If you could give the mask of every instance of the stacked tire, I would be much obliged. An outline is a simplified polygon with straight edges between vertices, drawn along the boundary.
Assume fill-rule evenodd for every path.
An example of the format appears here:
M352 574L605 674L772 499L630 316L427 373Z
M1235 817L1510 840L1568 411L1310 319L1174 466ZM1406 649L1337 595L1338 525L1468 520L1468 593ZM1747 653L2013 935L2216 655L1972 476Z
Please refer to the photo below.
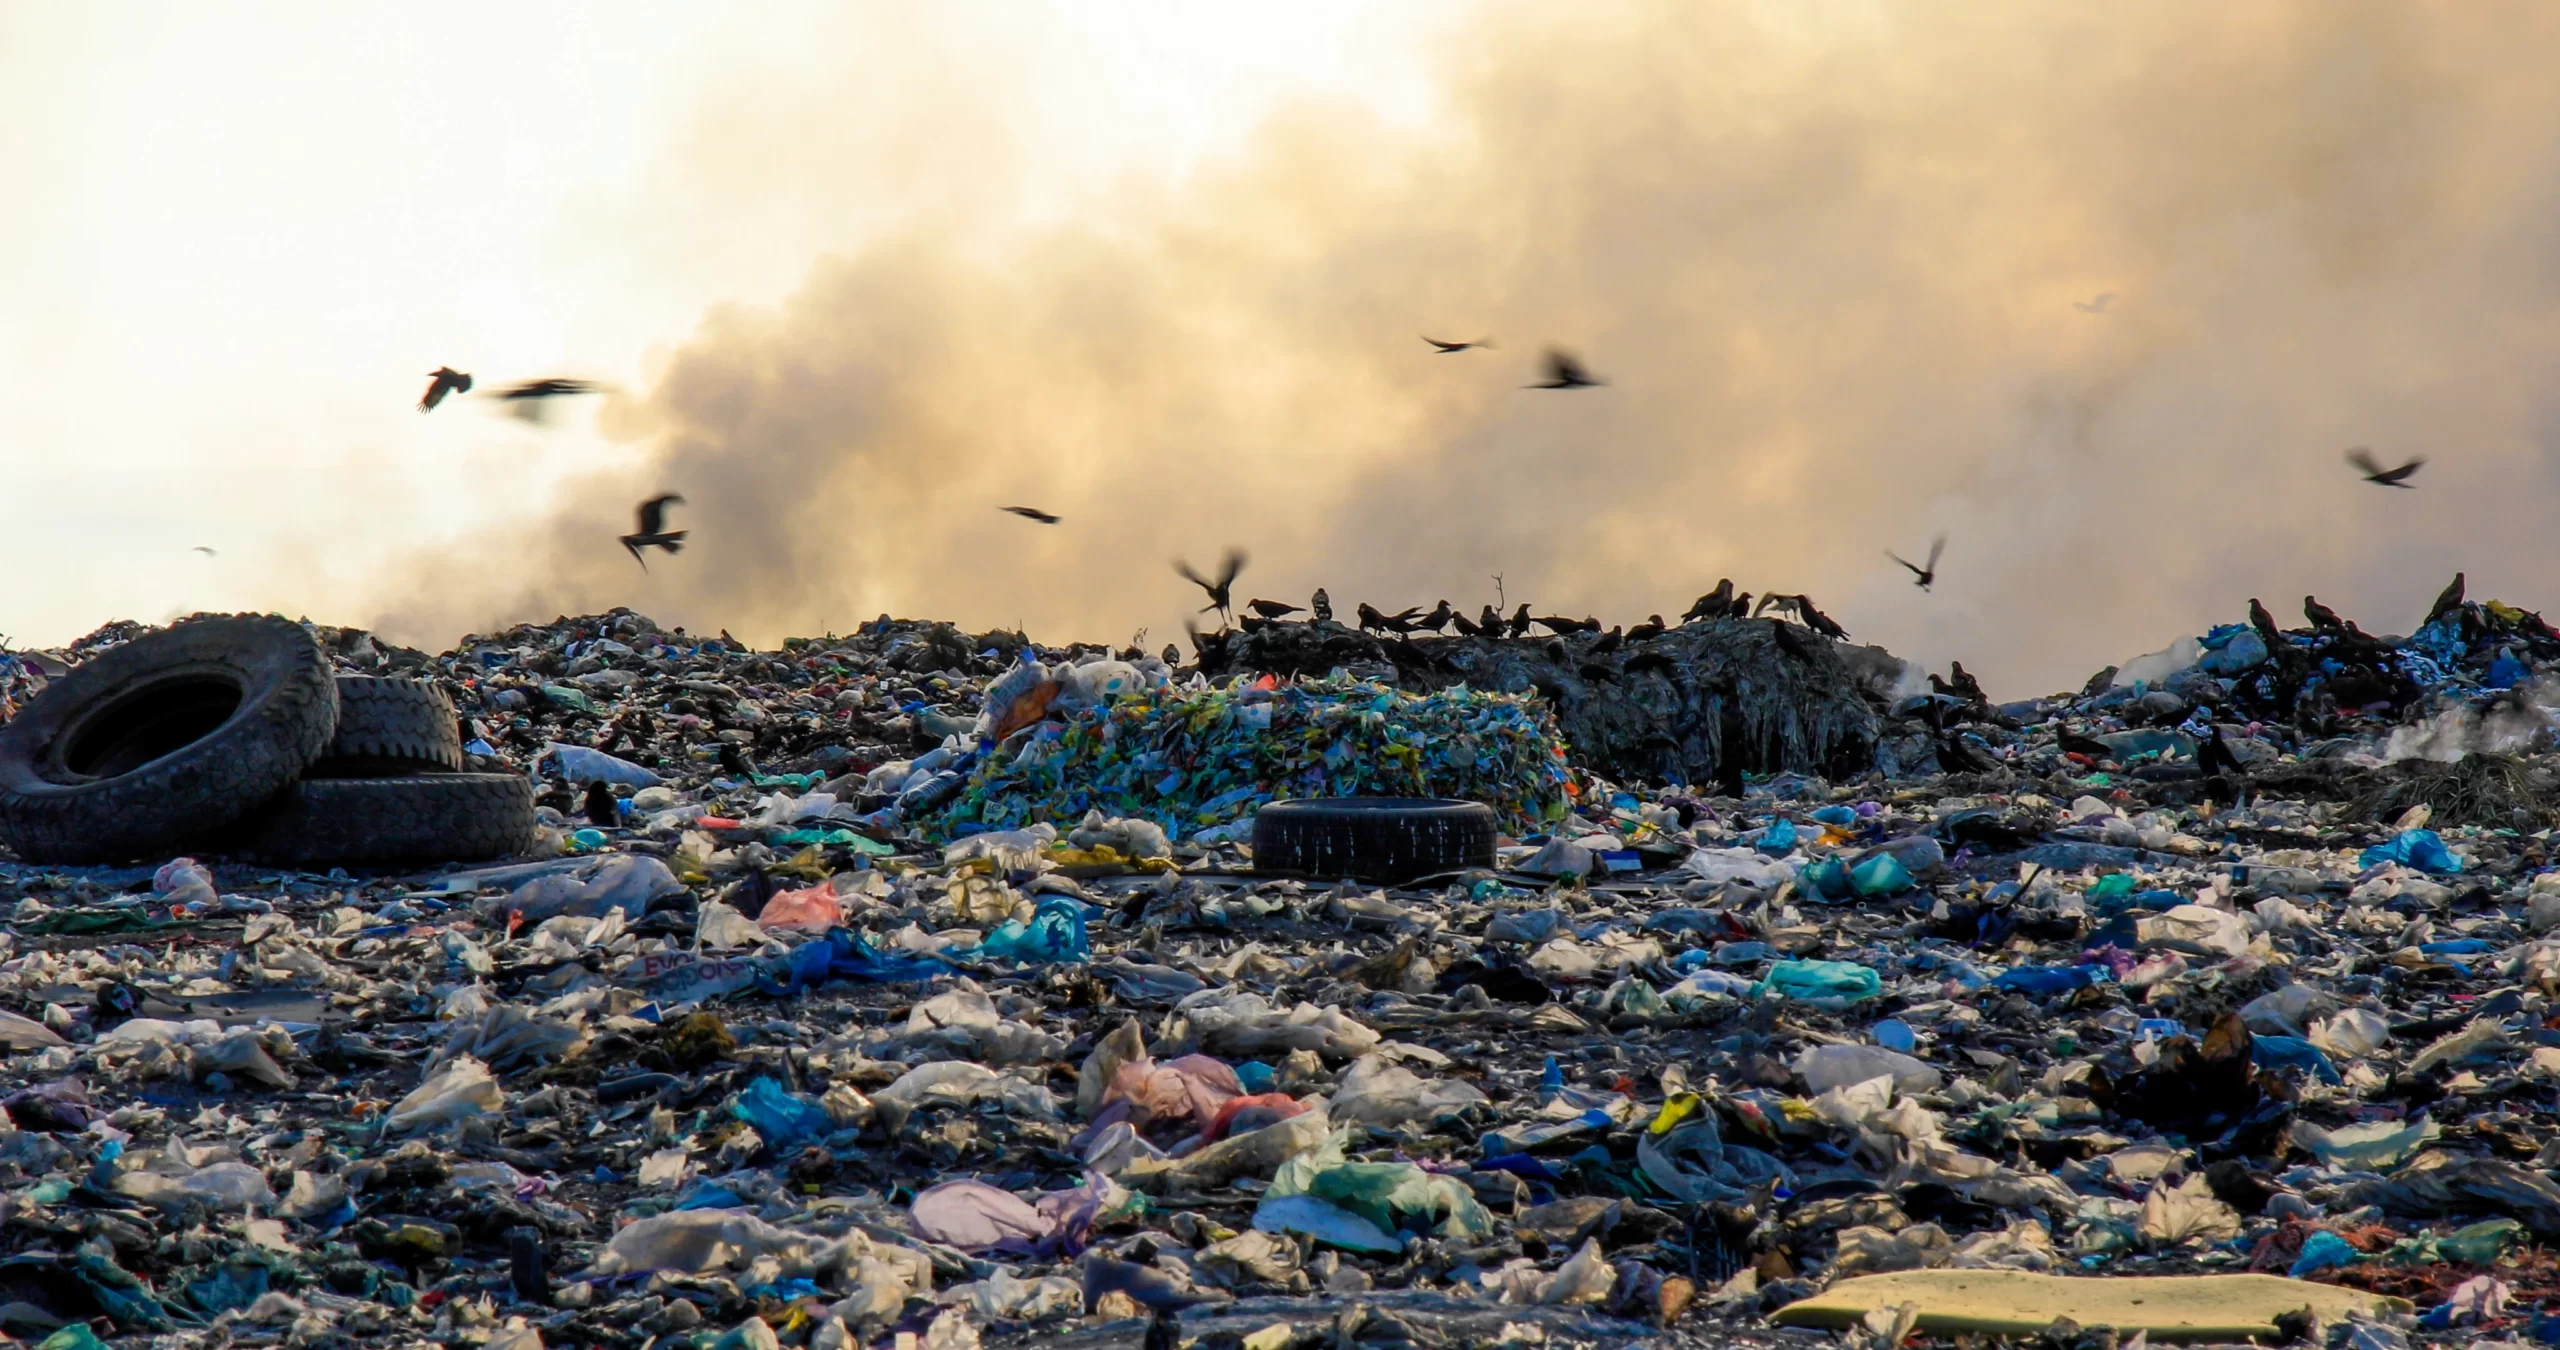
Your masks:
M467 773L454 709L430 680L333 675L315 638L299 624L278 618L226 616L189 621L111 649L54 681L0 732L0 842L28 863L75 865L163 859L184 852L238 855L290 866L423 864L507 856L528 849L536 833L532 784L516 775Z

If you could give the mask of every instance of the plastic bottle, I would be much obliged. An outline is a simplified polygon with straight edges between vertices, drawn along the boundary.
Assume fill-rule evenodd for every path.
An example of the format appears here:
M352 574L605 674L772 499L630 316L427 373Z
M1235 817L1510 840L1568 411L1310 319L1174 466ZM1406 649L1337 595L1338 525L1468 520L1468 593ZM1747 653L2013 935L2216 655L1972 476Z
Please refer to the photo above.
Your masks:
M598 781L637 788L661 787L663 780L651 770L596 749L551 742L537 763L548 763L568 783L582 785Z

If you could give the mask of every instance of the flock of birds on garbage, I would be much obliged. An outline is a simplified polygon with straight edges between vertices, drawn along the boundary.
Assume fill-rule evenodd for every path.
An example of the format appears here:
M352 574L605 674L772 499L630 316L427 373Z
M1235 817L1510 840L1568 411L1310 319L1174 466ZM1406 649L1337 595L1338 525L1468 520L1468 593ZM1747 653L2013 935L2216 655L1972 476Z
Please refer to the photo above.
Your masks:
M1426 613L1419 605L1389 615L1364 602L1356 607L1358 626L1364 632L1403 635L1456 631L1464 636L1524 638L1540 626L1556 637L1599 633L1598 651L1612 650L1625 641L1659 636L1668 626L1660 614L1628 627L1603 630L1598 620L1533 615L1525 602L1507 617L1488 603L1473 620L1443 599ZM1847 632L1802 594L1763 593L1756 605L1726 579L1683 614L1682 622L1760 616L1773 610L1828 639L1846 638ZM666 529L668 507L685 504L680 494L662 492L638 504L635 531L618 539L645 572L648 548L679 554L689 531ZM555 376L519 383L494 392L513 414L538 425L550 400L605 392L603 383ZM1207 594L1201 613L1215 613L1232 630L1232 588L1247 558L1241 550L1230 550L1214 580L1177 559L1175 571ZM1551 346L1544 356L1545 379L1522 387L1537 390L1575 390L1607 387L1573 353ZM2354 447L2344 457L2366 483L2410 490L2410 478L2427 462L2422 455L2387 469L2366 447ZM1333 621L1328 595L1319 588L1305 607L1255 599L1241 625L1245 632L1305 612L1317 623ZM417 406L421 413L435 411L449 396L473 391L473 375L440 365ZM1947 538L1942 534L1933 539L1924 563L1915 563L1887 549L1886 556L1912 574L1914 585L1925 592L1933 589ZM1491 338L1451 341L1421 336L1439 356L1496 350ZM1046 526L1059 525L1063 517L1034 506L1010 505L998 509ZM2115 294L2102 293L2073 307L2085 314L2109 315Z

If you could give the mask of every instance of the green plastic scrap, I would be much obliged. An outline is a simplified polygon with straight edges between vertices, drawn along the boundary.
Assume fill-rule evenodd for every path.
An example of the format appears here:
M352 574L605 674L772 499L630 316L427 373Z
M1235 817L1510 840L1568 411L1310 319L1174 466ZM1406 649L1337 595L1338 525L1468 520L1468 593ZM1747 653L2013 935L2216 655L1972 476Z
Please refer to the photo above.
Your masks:
M1453 1177L1432 1173L1412 1163L1352 1163L1327 1168L1313 1177L1308 1193L1361 1217L1390 1234L1403 1225L1398 1220L1410 1220L1445 1238L1474 1241L1490 1236L1495 1226L1492 1215L1478 1202L1466 1184Z
M921 823L928 834L943 837L1041 822L1068 823L1097 808L1114 817L1148 819L1178 837L1243 819L1272 799L1364 796L1432 796L1484 801L1515 831L1561 817L1567 806L1565 746L1548 711L1529 698L1454 687L1421 695L1348 678L1298 681L1262 691L1241 683L1213 689L1164 688L1125 696L990 752L944 812Z
M1774 963L1765 977L1752 987L1753 998L1772 994L1818 1007L1842 1007L1879 996L1882 982L1876 971L1851 962L1818 960L1785 960Z

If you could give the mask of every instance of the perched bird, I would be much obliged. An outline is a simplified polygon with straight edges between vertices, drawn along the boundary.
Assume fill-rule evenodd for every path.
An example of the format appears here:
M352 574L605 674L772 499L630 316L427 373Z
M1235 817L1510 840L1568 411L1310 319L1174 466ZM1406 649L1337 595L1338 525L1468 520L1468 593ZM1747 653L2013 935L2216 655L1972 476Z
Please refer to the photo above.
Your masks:
M688 530L668 531L664 529L666 507L671 504L683 504L684 498L674 494L664 494L643 502L637 509L637 531L620 537L620 541L646 571L644 548L659 547L671 554L679 553Z
M1330 623L1334 618L1328 594L1325 589L1320 587L1313 594L1311 601L1311 621L1317 623Z
M1626 638L1631 641L1645 641L1662 636L1668 628L1660 614L1654 614L1649 616L1646 622L1630 626L1626 632Z
M1414 628L1438 633L1445 630L1452 619L1456 616L1449 601L1444 598L1438 601L1437 606L1427 614L1412 622Z
M1568 389L1597 387L1606 383L1591 376L1576 357L1559 348L1550 348L1546 356L1548 380L1542 383L1524 387L1539 389Z
M1264 619L1277 620L1294 613L1302 612L1303 607L1285 604L1280 602L1258 599L1248 601L1248 607Z
M740 779L751 779L761 776L759 769L740 747L733 742L721 741L719 745L717 759L723 771Z
M1954 692L1971 704L1979 707L1988 706L1989 700L1977 678L1965 670L1960 661L1953 661L1951 665L1949 683Z
M2464 603L2466 585L2465 574L2460 571L2434 601L2424 623L2431 624L2446 614L2460 610Z
M1815 660L1815 652L1796 624L1775 623L1771 625L1770 632L1775 644L1786 654L1802 661Z
M1357 626L1360 631L1373 633L1392 631L1392 621L1389 616L1385 615L1366 602L1360 602L1356 608Z
M1513 638L1523 638L1528 636L1533 622L1530 613L1530 604L1522 601L1508 621L1509 636Z
M421 413L432 411L451 393L468 393L473 386L472 375L454 370L448 366L441 366L431 374L431 382L417 406Z
M1734 584L1730 578L1721 578L1713 590L1699 597L1682 617L1683 623L1724 618L1728 615L1734 596Z
M1200 612L1219 612L1224 623L1229 621L1232 585L1247 560L1243 551L1230 549L1224 557L1217 580L1213 582L1193 571L1185 561L1177 560L1175 566L1178 573L1202 589L1210 601Z
M1623 645L1624 635L1619 627L1613 626L1588 649L1594 654L1604 654L1617 651Z
M2315 597L2306 595L2302 611L2316 632L2344 634L2348 628L2347 623L2332 610L2318 602Z
M2109 306L2115 297L2114 293L2100 293L2089 302L2074 302L2076 309L2084 313L2101 314L2109 312Z
M1425 334L1422 339L1437 349L1439 354L1453 354L1477 349L1492 350L1494 345L1490 339L1482 339L1471 341L1449 342L1430 338Z
M2252 597L2249 603L2249 615L2252 626L2268 647L2271 653L2279 649L2282 640L2280 630L2271 615L2257 598Z
M1500 637L1504 635L1505 621L1492 604L1486 604L1482 608L1477 620L1477 627L1482 635L1488 637Z
M1538 616L1533 622L1548 629L1550 633L1559 636L1570 636L1584 631L1581 621L1560 616Z
M1450 617L1450 621L1461 636L1476 637L1485 635L1482 626L1462 613L1453 611Z
M1887 550L1887 556L1915 574L1915 585L1926 591L1934 585L1936 567L1947 537L1942 534L1934 538L1925 568L1910 562Z
M1826 637L1845 640L1847 632L1816 608L1807 596L1769 593L1763 595L1752 613L1755 618L1762 612L1772 609L1793 613L1803 625Z
M622 822L617 801L609 784L600 779L589 784L583 803L583 812L592 825L607 828L617 826Z
M551 399L603 392L604 386L598 382L566 378L548 378L512 386L499 392L498 397L507 403L511 413L529 422L542 422L546 404Z
M1034 507L1022 506L1007 506L1000 509L1008 513L1014 514L1047 525L1059 524L1062 518Z
M1164 663L1169 667L1179 666L1181 662L1180 652L1175 644L1167 643L1160 655Z
M2427 461L2423 456L2413 458L2405 464L2388 470L2381 467L2367 448L2357 447L2346 452L2345 459L2364 475L2365 481L2388 487L2408 488L2412 486L2406 481Z

